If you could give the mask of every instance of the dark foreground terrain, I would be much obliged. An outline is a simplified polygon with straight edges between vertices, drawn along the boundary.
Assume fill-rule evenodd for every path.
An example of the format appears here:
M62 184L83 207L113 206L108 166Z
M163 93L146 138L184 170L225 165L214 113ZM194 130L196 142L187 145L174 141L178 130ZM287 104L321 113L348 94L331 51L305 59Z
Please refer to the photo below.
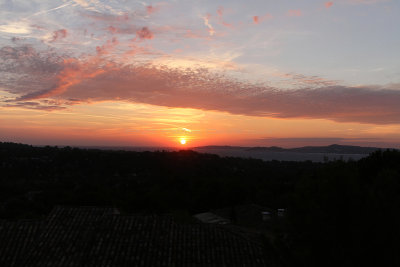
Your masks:
M325 163L264 161L252 159L227 158L190 151L168 152L144 152L110 151L71 148L39 147L9 143L0 143L0 244L0 258L7 254L10 258L10 250L3 245L10 240L24 240L11 245L34 243L51 246L40 241L43 236L43 228L50 223L55 206L78 208L82 206L115 207L125 219L136 214L137 218L147 218L166 215L189 229L199 229L198 239L204 238L204 230L193 221L192 215L214 210L232 210L231 214L225 211L230 222L227 226L220 225L224 230L237 227L250 233L246 238L264 246L263 252L269 266L362 266L368 264L383 266L399 266L400 232L400 152L391 150L373 152L369 156L358 161L334 161ZM286 215L278 220L273 218L267 223L258 225L249 223L241 225L241 209L234 208L245 205L267 207L270 212L284 207ZM124 246L111 237L122 235L111 224L115 219L106 219L104 223L111 225L104 228L108 239L103 245L109 250L118 249L107 242ZM62 256L67 257L81 253L77 247ZM182 241L176 241L174 245L183 244L179 249L184 251L191 248ZM196 240L195 230L188 230L190 240ZM67 266L67 265L43 263L33 266ZM6 261L0 266L19 266ZM34 251L28 249L24 255L36 255ZM33 222L32 226L22 226L26 220ZM135 250L127 249L127 254L133 254ZM71 239L63 242L80 242L75 239ZM80 260L79 266L89 266ZM149 220L143 227L153 225ZM148 255L152 256L151 250L144 250ZM186 262L187 267L196 262ZM134 219L126 219L122 225Z

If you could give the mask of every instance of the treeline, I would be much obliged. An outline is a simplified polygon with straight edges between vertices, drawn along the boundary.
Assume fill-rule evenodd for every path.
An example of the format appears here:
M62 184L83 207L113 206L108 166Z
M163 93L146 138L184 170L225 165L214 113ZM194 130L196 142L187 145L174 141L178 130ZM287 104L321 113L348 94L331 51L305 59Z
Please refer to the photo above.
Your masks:
M252 159L226 158L190 151L168 152L146 152L91 150L74 148L40 147L9 143L0 143L0 218L36 218L44 216L56 205L104 205L115 206L128 213L135 212L147 213L160 212L185 212L190 214L207 211L211 209L253 203L272 208L287 208L287 217L275 238L268 241L278 252L282 265L311 266L360 266L368 263L383 266L399 265L400 237L400 152L392 150L374 152L370 156L359 161L338 161L325 163L264 161Z
M112 151L88 149L47 147L38 147L9 143L0 143L0 172L1 176L0 191L1 203L0 216L10 218L33 217L47 214L54 205L108 205L118 207L128 212L168 212L172 210L183 210L192 213L208 211L210 209L246 203L256 203L270 207L286 207L297 180L305 173L316 169L323 165L309 162L264 162L260 160L233 158L222 158L218 156L190 151L168 152L163 151L155 152Z
M375 152L357 162L348 162L338 161L326 164L316 172L305 175L297 182L288 210L288 220L289 246L294 258L308 266L400 266L400 152L396 150L388 150Z

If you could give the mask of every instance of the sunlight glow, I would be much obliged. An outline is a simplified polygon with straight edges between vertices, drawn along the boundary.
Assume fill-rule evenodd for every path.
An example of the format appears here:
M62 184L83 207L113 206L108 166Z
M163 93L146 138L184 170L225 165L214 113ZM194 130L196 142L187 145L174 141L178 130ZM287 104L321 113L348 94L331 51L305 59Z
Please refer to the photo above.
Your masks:
M180 142L183 146L184 145L186 144L186 139L182 138L181 137Z

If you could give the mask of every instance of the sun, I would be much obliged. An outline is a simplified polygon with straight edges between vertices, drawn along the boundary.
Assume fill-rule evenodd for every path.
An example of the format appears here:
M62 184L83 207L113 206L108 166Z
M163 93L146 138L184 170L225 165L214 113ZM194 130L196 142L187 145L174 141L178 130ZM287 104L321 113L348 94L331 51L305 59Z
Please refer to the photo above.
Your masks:
M186 144L186 139L185 138L181 138L180 141L181 144L184 145Z

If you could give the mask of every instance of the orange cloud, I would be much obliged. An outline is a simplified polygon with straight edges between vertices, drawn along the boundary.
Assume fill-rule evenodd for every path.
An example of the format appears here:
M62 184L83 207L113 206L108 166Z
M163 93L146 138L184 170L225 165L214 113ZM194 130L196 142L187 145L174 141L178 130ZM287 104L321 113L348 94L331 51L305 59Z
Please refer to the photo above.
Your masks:
M253 22L256 24L260 23L259 22L259 16L253 16Z
M327 2L325 2L325 6L326 8L330 8L333 4L333 2L331 1Z
M272 19L272 15L271 15L268 13L266 14L265 15L260 17L261 16L253 16L253 20L254 24L258 24L266 20L271 19Z
M291 16L296 17L302 16L302 11L300 10L289 10L287 14L289 15L287 16Z

